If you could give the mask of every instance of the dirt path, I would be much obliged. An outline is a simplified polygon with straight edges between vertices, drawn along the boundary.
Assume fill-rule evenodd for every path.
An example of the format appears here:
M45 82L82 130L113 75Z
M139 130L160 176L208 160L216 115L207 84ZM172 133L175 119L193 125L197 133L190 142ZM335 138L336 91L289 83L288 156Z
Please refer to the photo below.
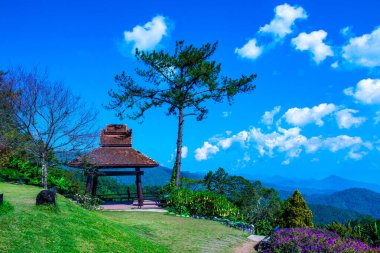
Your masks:
M244 244L239 246L235 248L234 247L234 252L237 253L253 253L258 252L254 250L254 247L259 243L254 241L249 240L244 243Z

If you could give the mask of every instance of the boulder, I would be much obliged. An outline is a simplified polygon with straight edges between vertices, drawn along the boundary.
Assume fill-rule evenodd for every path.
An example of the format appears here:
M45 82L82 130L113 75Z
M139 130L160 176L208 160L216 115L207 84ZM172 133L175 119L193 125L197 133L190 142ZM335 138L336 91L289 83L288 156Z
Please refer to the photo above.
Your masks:
M37 195L36 200L36 205L45 205L43 204L52 205L56 206L56 187L54 187L48 190L43 190Z

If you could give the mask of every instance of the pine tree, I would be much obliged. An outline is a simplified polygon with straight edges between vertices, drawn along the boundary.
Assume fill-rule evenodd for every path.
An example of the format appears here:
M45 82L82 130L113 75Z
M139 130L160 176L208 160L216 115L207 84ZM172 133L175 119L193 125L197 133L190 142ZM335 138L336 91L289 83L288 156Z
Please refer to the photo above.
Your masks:
M105 108L116 110L118 117L122 119L126 116L131 119L141 119L146 111L150 109L165 106L167 107L167 115L174 115L178 120L177 146L175 163L173 169L173 177L171 181L178 187L180 181L183 129L185 119L189 116L195 116L197 121L203 120L206 116L208 112L207 106L209 102L221 102L226 99L231 103L237 94L251 92L257 87L253 84L256 74L242 75L238 78L232 78L221 75L221 64L211 59L217 47L217 43L212 44L207 43L198 48L191 45L185 45L184 41L177 41L174 53L170 54L162 50L160 51L147 52L136 50L135 56L139 62L143 63L144 67L135 69L138 79L133 78L123 72L115 77L115 81L120 89L117 91L109 90L111 101Z
M299 191L297 189L290 198L286 202L284 211L281 217L281 226L286 228L299 227L314 227L312 220L313 215L306 202Z

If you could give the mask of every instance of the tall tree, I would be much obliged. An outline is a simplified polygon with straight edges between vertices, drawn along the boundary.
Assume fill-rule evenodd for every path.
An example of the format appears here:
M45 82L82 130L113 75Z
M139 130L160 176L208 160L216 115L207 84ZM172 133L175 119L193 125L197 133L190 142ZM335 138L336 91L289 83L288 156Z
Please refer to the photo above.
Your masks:
M281 225L286 228L299 227L313 227L314 225L312 219L313 217L312 212L309 208L306 202L299 191L297 189L293 194L287 201L285 205L285 208L281 217Z
M27 137L28 145L25 147L40 160L42 173L42 186L47 189L47 172L48 160L58 152L79 150L85 148L92 143L95 135L94 129L97 112L91 108L87 107L80 97L76 96L60 82L53 82L49 80L47 74L42 74L36 69L30 72L27 72L20 68L16 68L9 71L7 75L7 82L8 88L15 96L12 97L12 109L18 125L23 135Z
M136 75L141 78L143 84L140 84L131 77L123 72L114 78L120 90L116 92L110 89L109 93L111 101L106 108L116 110L117 114L121 119L125 116L132 119L138 119L142 117L147 110L158 107L167 106L167 115L174 115L178 120L178 126L175 164L173 170L173 176L172 180L175 180L175 185L178 186L180 181L181 159L184 119L189 116L195 116L198 121L203 120L208 112L206 102L211 100L217 102L222 102L226 97L231 105L234 96L239 93L249 92L255 90L255 85L251 82L256 78L256 74L244 75L236 79L220 75L222 64L210 59L217 48L217 43L212 44L208 43L198 48L191 45L185 45L184 41L177 41L174 53L170 54L162 50L160 51L146 52L137 50L135 55L138 61L144 64L144 68L136 68Z

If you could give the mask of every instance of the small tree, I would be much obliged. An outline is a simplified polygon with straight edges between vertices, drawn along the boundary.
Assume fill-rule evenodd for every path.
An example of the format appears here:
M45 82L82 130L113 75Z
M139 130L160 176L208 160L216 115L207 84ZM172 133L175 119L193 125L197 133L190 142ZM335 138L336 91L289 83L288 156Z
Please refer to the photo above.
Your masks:
M314 225L312 221L313 215L306 202L299 191L297 189L290 198L286 202L284 211L281 217L281 225L286 228L301 227L313 227Z
M62 83L49 81L46 74L42 75L36 69L30 72L26 72L20 68L8 71L7 80L7 85L14 95L12 99L12 106L13 114L16 118L18 126L22 134L27 137L27 142L26 149L33 154L40 160L42 169L42 185L46 190L47 186L47 164L48 160L54 157L57 152L69 151L84 149L93 142L94 134L93 130L97 112L85 105L80 98L72 94L71 91L65 88Z
M146 83L151 85L139 84L130 76L123 73L115 77L115 80L120 89L117 93L111 89L109 93L112 99L107 108L116 110L118 116L122 119L124 115L132 119L137 119L142 117L147 110L157 107L168 106L167 115L173 115L177 117L178 121L178 126L175 164L173 168L173 179L175 179L175 185L178 186L180 181L182 143L184 119L189 116L195 116L198 121L204 119L208 111L205 103L208 101L222 102L226 97L231 104L233 97L237 94L253 91L256 86L251 83L257 76L253 74L248 76L243 75L237 79L221 76L221 64L210 59L217 47L217 43L211 44L207 43L198 48L192 45L186 46L183 41L177 42L174 54L170 54L163 51L143 52L136 49L136 57L138 61L143 63L146 68L140 68L136 69L136 74Z

